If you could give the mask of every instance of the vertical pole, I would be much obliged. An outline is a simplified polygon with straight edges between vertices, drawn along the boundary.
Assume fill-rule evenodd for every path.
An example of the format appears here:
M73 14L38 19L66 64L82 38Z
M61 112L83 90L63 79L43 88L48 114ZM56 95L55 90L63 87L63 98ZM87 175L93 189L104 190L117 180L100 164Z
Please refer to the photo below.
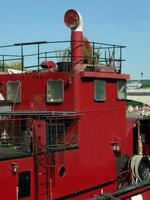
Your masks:
M113 45L113 56L112 54L113 58L113 67L115 67L115 45Z
M141 80L143 80L143 72L141 72Z
M122 47L120 47L120 67L119 71L121 74L122 68Z
M38 44L38 71L39 71L40 59L39 55L40 51L40 44Z
M45 52L45 61L47 61L47 52Z
M22 72L24 71L24 55L23 48L23 44L21 44L21 60Z
M93 53L92 51L93 55L92 58L93 56L93 70L94 72L95 60L95 43L93 41Z
M2 70L4 73L5 65L5 59L3 54L2 59L2 63L3 67Z

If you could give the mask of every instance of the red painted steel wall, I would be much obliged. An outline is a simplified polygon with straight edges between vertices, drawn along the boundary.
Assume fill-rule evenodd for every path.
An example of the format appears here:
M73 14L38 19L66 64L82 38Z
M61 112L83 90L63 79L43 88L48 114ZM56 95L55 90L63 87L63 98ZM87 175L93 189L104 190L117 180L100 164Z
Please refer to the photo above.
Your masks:
M117 79L112 79L110 78L106 79L106 102L94 102L94 78L81 78L79 73L72 76L72 84L68 82L70 75L69 73L30 73L32 74L14 75L3 75L0 79L4 84L9 80L20 80L22 83L22 103L16 105L16 110L39 110L62 111L75 111L82 117L79 121L79 149L64 151L64 164L66 168L66 174L62 177L59 176L59 170L62 164L61 159L61 153L55 153L55 167L53 173L52 185L53 185L51 198L59 197L73 192L82 190L111 180L116 178L116 164L114 152L113 153L111 142L115 140L120 145L122 154L128 153L124 142L126 138L126 119L125 110L126 108L125 101L117 101L117 88L116 83ZM46 96L46 84L49 79L64 79L64 102L59 104L51 104L45 103ZM90 197L97 192L110 192L115 189L115 185L113 183L112 185L105 187L100 190L92 192L88 194L77 197L74 199L85 199ZM44 125L43 128L39 128L35 130L36 138L40 131L41 141L45 140L46 135ZM5 85L2 90L5 97ZM42 186L38 186L38 190L43 190ZM47 181L51 181L49 175ZM46 157L50 161L51 157ZM40 170L38 170L37 174L40 174ZM43 121L38 123L44 123ZM26 166L25 162L24 166Z
M79 74L74 77L75 109L81 114L81 118L79 122L80 142L80 146L78 150L71 151L65 152L66 175L60 178L58 175L59 163L56 169L56 185L54 189L55 196L61 196L64 194L71 193L72 191L76 191L83 190L89 187L114 179L116 176L116 171L115 156L111 144L113 137L117 138L117 140L121 147L121 152L125 154L124 142L123 142L126 136L126 124L125 105L125 101L117 101L117 90L116 81L108 79L106 82L106 102L94 102L94 83L93 78L87 78L82 81ZM116 187L111 185L110 187L103 188L103 192L111 191ZM86 199L83 195L81 199ZM93 191L92 195L97 192Z
M21 94L21 99L22 99L20 104L16 104L15 109L18 110L48 110L67 111L74 110L74 94L72 89L73 85L70 85L69 82L70 73L62 73L64 72L58 73L60 72L54 73L47 73L43 71L43 74L42 72L38 73L28 73L20 75L21 74L9 75L2 75L0 76L0 80L3 84L2 91L5 98L6 96L6 86L5 86L8 80L9 81L20 80L22 84L21 89L22 87ZM65 101L62 103L58 103L54 104L50 103L46 103L46 88L47 80L61 80L59 79L64 80L64 96Z
M34 178L34 162L32 157L29 157L27 158L14 159L12 160L0 161L0 191L1 199L10 200L16 200L17 198L18 177L18 173L21 172L28 170L32 171L31 172L31 196L27 198L22 198L25 200L33 200L35 196L34 193L34 183L35 185ZM16 174L13 174L12 171L11 163L13 163L13 162L17 163L19 167L18 166L18 170Z

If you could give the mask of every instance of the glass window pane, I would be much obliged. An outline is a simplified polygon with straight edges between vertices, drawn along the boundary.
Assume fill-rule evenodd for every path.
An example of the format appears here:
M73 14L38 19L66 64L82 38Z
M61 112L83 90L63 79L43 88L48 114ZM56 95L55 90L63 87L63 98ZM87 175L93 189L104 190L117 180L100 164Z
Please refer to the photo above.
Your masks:
M8 82L7 83L6 88L6 92L7 100L10 100L16 103L19 103L21 100L21 85L20 81L10 81Z
M47 102L54 103L52 102L57 103L59 103L63 101L63 92L64 94L63 87L63 82L60 80L48 80L47 85Z
M22 120L15 118L11 119L5 119L0 120L0 160L8 159L17 158L25 156L31 156L33 144L32 146L32 137L33 133L31 127L30 128L30 123L29 119L27 122L25 119Z
M117 98L120 100L125 100L126 98L126 81L122 80L118 80L120 81L117 81Z
M94 80L94 99L97 101L102 101L106 100L106 94L105 81L103 80Z

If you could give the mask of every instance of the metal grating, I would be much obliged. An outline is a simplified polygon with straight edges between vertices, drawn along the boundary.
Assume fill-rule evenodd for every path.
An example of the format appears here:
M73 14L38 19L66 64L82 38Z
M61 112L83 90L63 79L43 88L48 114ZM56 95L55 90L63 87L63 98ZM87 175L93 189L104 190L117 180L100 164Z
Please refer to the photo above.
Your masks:
M77 148L79 147L79 137L78 124L77 119L74 119L69 118L65 119L58 119L48 120L47 123L47 148L49 152L61 151L66 150Z

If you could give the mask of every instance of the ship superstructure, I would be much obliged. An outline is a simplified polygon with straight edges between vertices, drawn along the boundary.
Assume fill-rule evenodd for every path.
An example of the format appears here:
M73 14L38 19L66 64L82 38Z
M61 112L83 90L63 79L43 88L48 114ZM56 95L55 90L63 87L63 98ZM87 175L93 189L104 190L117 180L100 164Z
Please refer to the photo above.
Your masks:
M64 19L65 23L71 30L71 41L67 41L49 42L45 41L24 43L17 43L13 45L1 46L0 51L8 49L8 54L1 54L0 95L0 107L0 190L1 198L7 200L13 199L38 200L85 199L141 199L148 200L150 193L150 160L149 156L150 152L150 142L149 138L150 130L150 120L138 119L126 119L126 81L130 76L121 73L123 62L122 52L125 46L91 42L85 37L82 30L83 26L83 20L81 15L77 10L70 9L65 14ZM19 70L8 68L12 62L21 64ZM30 53L32 49L34 52Z

